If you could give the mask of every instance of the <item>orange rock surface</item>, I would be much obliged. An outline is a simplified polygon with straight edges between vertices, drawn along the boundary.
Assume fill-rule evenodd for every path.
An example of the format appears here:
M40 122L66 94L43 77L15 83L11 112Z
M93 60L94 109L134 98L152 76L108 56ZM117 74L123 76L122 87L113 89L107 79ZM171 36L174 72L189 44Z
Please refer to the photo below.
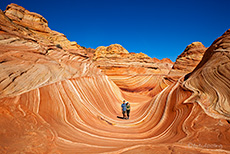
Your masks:
M230 145L229 112L229 67L230 31L226 32L223 36L216 40L204 55L204 57L192 73L176 81L169 82L161 77L169 72L169 63L161 62L157 64L143 54L138 55L137 59L134 54L125 52L100 54L99 58L91 57L91 50L82 48L75 43L71 43L62 35L47 28L47 21L41 27L35 23L27 28L25 26L36 19L45 19L39 15L32 13L17 5L11 3L5 12L0 11L0 136L0 153L112 153L187 153L198 153L205 154L230 153ZM128 121L116 117L121 115L121 102L124 98L131 103L131 116ZM142 89L155 84L162 88L151 94ZM119 46L115 45L114 52L121 51ZM104 64L100 59L107 59L108 64ZM115 72L123 77L112 77ZM26 18L31 15L35 18ZM67 43L61 43L64 39ZM114 72L112 64L116 70Z
M129 95L127 98L131 99L132 95L137 95L137 93L140 95L150 96L154 96L167 86L164 82L164 77L168 74L172 67L173 62L168 59L164 59L161 61L155 58L151 58L143 53L130 53L119 44L114 44L107 47L98 47L95 51L94 58L94 63L125 93Z
M197 101L199 103L206 113L210 116L217 118L221 118L225 119L230 120L230 105L229 84L230 78L229 74L230 66L230 30L228 30L211 45L206 51L202 60L192 73L186 76L187 80L184 84L188 88L193 92L193 96L189 99Z
M198 64L201 60L207 48L200 42L193 42L192 44L188 45L184 51L177 57L175 64L174 64L172 69L169 74L169 76L182 76L186 74L191 72Z

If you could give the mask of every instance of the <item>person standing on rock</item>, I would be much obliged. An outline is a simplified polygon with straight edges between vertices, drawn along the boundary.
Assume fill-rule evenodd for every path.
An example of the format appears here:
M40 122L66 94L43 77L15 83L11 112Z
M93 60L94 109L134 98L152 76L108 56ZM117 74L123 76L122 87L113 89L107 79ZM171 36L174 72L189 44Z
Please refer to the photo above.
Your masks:
M130 111L130 105L128 101L126 104L126 107L127 119L129 119Z
M125 100L123 100L123 104L121 105L123 117L124 120L126 117L126 105Z

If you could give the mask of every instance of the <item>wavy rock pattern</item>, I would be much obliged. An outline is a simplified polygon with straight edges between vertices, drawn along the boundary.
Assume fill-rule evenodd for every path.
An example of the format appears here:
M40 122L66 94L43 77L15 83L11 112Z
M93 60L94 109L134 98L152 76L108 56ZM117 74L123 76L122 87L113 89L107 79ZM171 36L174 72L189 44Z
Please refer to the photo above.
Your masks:
M25 152L31 152L30 150L49 152L74 153L83 153L112 152L119 153L145 151L146 147L151 152L174 152L185 151L205 153L208 148L210 153L216 153L215 149L229 150L229 124L224 120L216 120L206 115L199 105L190 103L186 104L182 103L192 94L182 89L179 82L168 87L153 99L147 102L132 102L132 115L130 120L126 121L116 118L116 115L120 115L120 101L122 98L119 89L105 76L99 76L94 78L84 77L60 82L42 87L12 98L5 98L1 99L1 126L5 126L1 129L2 139L11 141L7 142L1 143L2 147L5 151L12 152L20 151ZM41 146L36 143L43 141ZM15 143L12 144L12 135ZM20 141L21 137L25 140ZM197 145L198 148L193 149Z
M0 73L0 98L7 96L12 96L20 94L35 88L69 78L72 78L82 76L86 76L92 74L100 74L100 71L90 62L89 58L85 55L83 50L76 47L74 48L70 46L66 45L67 49L61 47L61 46L56 45L60 41L52 42L58 36L53 35L53 31L50 30L50 33L44 34L49 36L49 39L45 37L40 37L39 32L38 31L28 30L21 26L13 22L6 16L8 9L5 14L2 12L0 12L0 29L1 27L0 36L0 54L0 69L2 70ZM6 8L13 8L18 5L11 5ZM65 39L67 40L63 42L69 42L64 36L61 40ZM20 10L22 8L18 6ZM31 19L31 22L35 21ZM93 69L87 69L91 67ZM94 68L96 69L94 72Z
M168 85L164 79L164 78L168 73L171 70L173 62L168 59L164 59L160 60L151 58L145 54L141 53L130 53L119 44L115 44L107 47L98 47L95 51L94 58L94 63L125 93L129 95L129 97L125 97L131 99L136 95L154 96L162 90Z
M202 60L196 68L191 74L187 75L188 80L185 82L185 86L194 92L193 96L189 99L194 100L200 104L207 114L216 118L224 118L230 120L230 99L229 95L230 89L229 90L230 79L229 75L230 65L230 30L228 30L219 38L212 44L210 48L206 51Z
M130 89L134 89L134 94L120 89L125 80L114 82L97 68L98 64L92 62L83 49L69 46L62 48L51 41L55 38L41 37L20 25L9 20L5 13L0 12L0 60L0 78L0 153L127 153L213 153L230 153L230 133L229 124L226 120L226 114L210 115L202 103L216 103L213 94L215 89L221 109L228 111L228 106L223 103L228 102L228 86L229 78L224 75L228 75L227 59L229 36L229 30L209 48L201 62L193 72L185 77L185 82L181 79L177 81L162 80L162 78L153 75L141 77L139 70L131 77L126 79ZM121 116L120 103L125 97L131 104L131 116L129 120L120 119L116 116ZM142 87L148 87L150 83L155 84L162 84L162 90L157 90L152 94L137 91ZM210 88L211 83L206 82L215 77L218 84ZM55 35L47 34L54 37ZM136 83L144 83L139 85Z

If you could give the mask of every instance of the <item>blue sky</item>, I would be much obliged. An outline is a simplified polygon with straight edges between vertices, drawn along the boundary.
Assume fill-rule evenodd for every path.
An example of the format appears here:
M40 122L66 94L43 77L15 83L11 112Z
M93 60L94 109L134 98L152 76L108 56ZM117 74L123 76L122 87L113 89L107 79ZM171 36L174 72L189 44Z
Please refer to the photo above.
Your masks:
M11 3L15 3L24 7L30 11L38 13L46 18L51 29L65 34L70 41L75 41L80 45L87 47L95 48L99 46L106 46L117 43L120 44L130 52L143 52L151 57L155 57L159 59L166 58L170 58L173 62L181 52L182 53L186 46L196 41L202 42L206 47L210 46L212 42L230 28L230 13L229 8L230 4L230 0L151 0L61 0L63 1L55 0L4 0L0 2L0 9L5 10L6 6Z

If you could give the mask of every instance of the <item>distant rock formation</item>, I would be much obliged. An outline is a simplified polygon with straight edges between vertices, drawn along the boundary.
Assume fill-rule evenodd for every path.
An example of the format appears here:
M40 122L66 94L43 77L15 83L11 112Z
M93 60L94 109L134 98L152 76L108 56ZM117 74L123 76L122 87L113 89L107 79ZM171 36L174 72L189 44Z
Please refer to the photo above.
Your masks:
M171 68L173 63L170 59L163 59L162 61L158 60L155 58L151 58L145 54L143 53L130 53L124 48L121 45L117 44L113 44L107 47L102 46L97 48L95 51L95 53L93 58L96 63L100 69L101 68L108 75L107 73L111 67L119 67L119 69L123 68L128 69L131 71L130 68L134 68L138 70L140 69L145 70L146 73L150 73L167 74ZM127 71L123 71L123 74L126 74L128 70ZM133 75L136 74L135 72Z
M176 61L173 66L171 71L169 72L169 76L179 76L179 77L184 75L193 71L193 70L198 64L201 60L203 56L203 55L207 49L201 42L193 42L192 44L188 45L184 51L177 57Z
M123 90L127 92L132 92L144 93L144 96L148 94L152 96L154 95L166 87L166 84L157 84L162 81L163 76L167 75L170 70L171 70L173 62L169 59L165 59L161 60L161 61L155 58L151 58L143 53L130 53L119 44L113 44L107 47L101 46L103 47L99 47L95 50L94 59L94 63L117 85Z
M118 58L122 56L122 54L128 54L129 52L124 48L120 45L118 44L114 44L112 45L111 45L107 47L101 46L96 49L94 56L94 60L98 60L102 59L103 60L104 58L108 58L113 57Z
M163 59L159 61L162 63L168 63L175 64L168 58L163 58Z
M230 59L230 29L208 48L199 64L197 64L205 47L196 43L192 45L180 56L174 66L171 76L179 76L178 80L170 80L169 71L173 64L169 59L158 60L141 53L130 53L121 46L116 44L108 47L100 47L95 50L82 47L75 42L70 42L63 34L50 30L45 19L36 13L32 13L15 4L10 4L5 12L0 11L0 149L0 153L65 153L161 153L188 153L215 154L230 153L230 131L229 127L230 115L229 99L230 87ZM129 120L121 119L121 103L124 98L131 103L131 115ZM181 67L188 63L187 67Z

